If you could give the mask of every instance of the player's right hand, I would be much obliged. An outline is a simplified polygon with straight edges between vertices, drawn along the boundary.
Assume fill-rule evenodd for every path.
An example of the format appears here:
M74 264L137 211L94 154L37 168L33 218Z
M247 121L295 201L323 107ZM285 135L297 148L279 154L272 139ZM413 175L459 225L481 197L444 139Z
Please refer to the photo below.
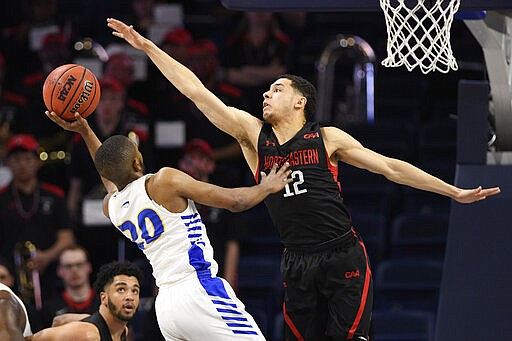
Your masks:
M128 26L123 22L119 20L111 18L107 18L107 26L113 30L112 34L127 41L132 46L137 49L142 50L144 46L145 38L136 31L135 30L132 25Z
M292 171L289 168L289 163L287 162L277 171L278 166L275 163L273 166L268 174L268 175L261 171L261 184L267 186L272 194L283 189L288 183L292 182L292 178L288 178Z

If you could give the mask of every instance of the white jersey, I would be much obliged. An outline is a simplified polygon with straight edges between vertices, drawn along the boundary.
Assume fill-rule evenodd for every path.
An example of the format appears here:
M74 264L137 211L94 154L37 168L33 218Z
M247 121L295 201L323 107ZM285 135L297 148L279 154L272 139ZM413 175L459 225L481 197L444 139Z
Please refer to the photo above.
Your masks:
M29 321L28 315L24 304L18 296L7 286L2 283L0 283L0 290L9 292L19 303L21 306L23 310L25 315L26 321L24 329L23 334L24 337L33 335L32 334L31 327Z
M153 174L148 174L132 182L121 191L114 193L109 200L108 207L110 220L127 237L137 244L147 257L152 266L155 279L159 290L155 306L159 326L167 341L181 340L198 341L208 340L213 341L241 340L260 341L265 339L252 316L246 311L243 303L239 300L227 281L216 276L218 267L213 257L213 251L200 216L192 200L188 200L187 208L182 213L172 213L149 198L145 188L145 181Z
M168 284L174 284L190 277L216 276L219 267L213 257L213 249L207 236L205 227L193 201L189 199L187 207L182 213L172 213L162 206L150 199L145 188L145 181L153 174L148 174L132 182L122 190L112 195L108 204L108 209L111 222L128 238L137 244L144 253L152 266L157 286Z

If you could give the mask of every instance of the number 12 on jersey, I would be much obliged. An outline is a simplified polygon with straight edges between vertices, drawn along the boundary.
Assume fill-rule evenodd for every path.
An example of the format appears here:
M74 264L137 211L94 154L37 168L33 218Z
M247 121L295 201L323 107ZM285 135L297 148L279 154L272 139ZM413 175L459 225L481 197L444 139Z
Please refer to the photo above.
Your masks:
M300 188L298 187L304 183L304 177L302 171L298 170L296 170L291 173L290 177L294 180L292 183L286 184L285 188L285 192L282 197L288 197L305 193L307 192L307 188Z

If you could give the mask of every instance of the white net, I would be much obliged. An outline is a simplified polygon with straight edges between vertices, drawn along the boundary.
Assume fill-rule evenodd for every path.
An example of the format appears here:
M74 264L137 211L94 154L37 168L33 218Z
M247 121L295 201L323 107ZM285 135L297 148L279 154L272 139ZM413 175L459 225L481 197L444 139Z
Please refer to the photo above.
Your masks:
M385 15L388 36L387 49L388 57L382 61L382 65L389 67L397 67L405 65L410 72L418 66L424 74L434 71L445 73L458 69L457 63L453 55L450 43L450 31L453 20L454 14L459 8L460 0L380 0L380 5Z

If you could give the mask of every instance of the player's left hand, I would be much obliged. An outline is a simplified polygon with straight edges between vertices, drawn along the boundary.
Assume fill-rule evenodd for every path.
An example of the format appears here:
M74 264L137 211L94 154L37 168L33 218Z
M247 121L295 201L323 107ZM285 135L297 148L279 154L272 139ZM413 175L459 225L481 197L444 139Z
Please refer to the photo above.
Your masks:
M500 193L500 188L496 187L484 189L480 186L478 188L472 189L461 189L457 195L453 199L461 203L470 203L486 199L489 196L495 195Z
M261 172L261 184L269 187L271 193L275 193L283 189L288 183L292 182L292 180L289 176L292 172L289 168L289 164L287 161L278 171L278 165L275 163L268 174Z

